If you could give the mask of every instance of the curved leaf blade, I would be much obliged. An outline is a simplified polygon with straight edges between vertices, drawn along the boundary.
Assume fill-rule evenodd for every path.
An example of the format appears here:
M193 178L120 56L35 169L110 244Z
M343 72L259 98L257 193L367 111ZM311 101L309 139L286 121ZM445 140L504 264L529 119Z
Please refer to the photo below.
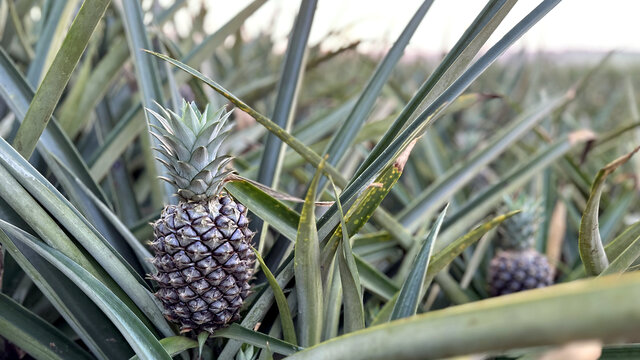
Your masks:
M175 356L181 353L186 350L198 347L198 342L183 336L175 336L162 339L159 342L170 356ZM131 356L130 360L137 360L140 358L136 355L132 357Z
M323 360L347 357L354 360L365 359L435 359L505 349L561 344L574 340L597 338L607 340L632 336L640 330L640 322L630 320L640 319L640 312L636 300L640 293L640 273L632 273L619 276L585 280L490 299L418 315L409 319L399 320L342 336L292 355L289 359L296 360L306 359ZM594 308L600 309L600 316L583 316ZM464 346L460 346L460 337L465 339ZM602 308L601 304L616 304Z
M341 219L342 236L341 249L338 255L338 264L342 288L344 307L344 332L347 333L365 328L363 300L360 279L351 246L351 241L347 229L341 204L339 202L339 192L332 179L330 179L333 187Z
M7 252L18 264L66 321L93 354L100 359L127 358L133 351L118 330L100 310L97 306L86 297L76 285L52 265L27 246L19 241L7 236L4 232L0 232L0 240ZM8 213L2 215L4 220L8 220ZM20 223L15 218L10 221Z
M519 188L540 171L578 145L595 138L594 133L588 130L577 130L557 140L541 149L517 167L502 176L501 180L476 195L456 210L443 224L442 241L438 244L445 246L456 236L462 233L469 223L473 223L484 217L488 210L501 201L503 194Z
M299 220L299 214L281 202L273 198L257 187L249 182L241 179L233 179L225 183L225 189L230 192L233 197L237 199L253 213L271 225L283 235L293 242L295 242Z
M233 322L228 328L217 330L216 333L211 337L220 337L238 340L263 349L269 349L274 352L287 356L288 356L298 351L302 350L302 348L278 339L243 327Z
M284 340L294 345L297 344L295 329L291 315L291 312L288 305L287 300L282 290L278 284L274 276L263 260L261 255L253 248L254 253L267 280L274 294L275 300L277 304L280 316L284 336Z
M25 308L11 299L7 295L0 293L0 335L7 339L29 354L37 359L92 359L92 356L54 327Z
M467 160L457 164L440 177L422 193L415 198L397 217L402 220L402 224L414 230L418 225L428 220L433 213L435 208L439 207L450 197L483 169L523 136L541 120L573 97L573 90L564 95L545 101L520 115L507 126L489 139L485 147L474 152L472 156Z
M350 204L364 186L374 179L376 175L396 157L425 130L427 126L439 116L446 107L450 104L498 58L501 54L560 2L560 0L545 0L517 24L501 39L473 64L458 78L436 99L409 124L388 146L383 149L378 157L357 177L352 180L342 193L341 200L343 204ZM321 229L326 225L333 227L330 220L336 215L336 209L333 205L319 220L319 225Z
M144 53L141 49L151 49L151 43L143 19L143 14L140 2L136 1L123 1L119 3L129 47L129 52L133 61L137 80L141 91L141 102L144 107L158 111L157 104L164 105L164 99L158 66L156 60ZM156 161L150 145L152 144L154 148L161 148L160 141L151 135L149 125L161 126L158 120L144 112L146 130L143 134L142 140L145 159L145 164L149 169L149 173L167 177L167 170ZM152 200L156 208L162 208L169 194L173 194L174 190L170 184L162 182L152 175L150 180Z
M54 160L45 155L49 153L57 157L82 180L85 185L97 196L102 200L106 202L106 198L101 189L92 178L88 170L87 166L81 158L78 152L67 136L63 132L54 118L50 121L42 134L38 143L38 151L44 155L45 162L49 163ZM6 103L16 116L19 121L23 119L33 98L34 92L12 62L4 50L0 47L0 94Z
M311 183L304 202L298 228L298 232L294 248L294 268L296 283L296 293L298 301L299 341L301 346L305 347L319 343L321 339L322 328L323 294L320 263L320 252L314 212L315 208L316 190L325 161L321 162Z
M28 159L34 150L41 135L48 123L59 100L70 78L72 73L85 49L94 30L101 19L111 0L85 0L70 28L68 33L41 84L36 92L13 142L15 148L22 156Z
M22 158L18 156L11 156L13 149L0 139L0 171L4 171L4 165L19 180L21 185L26 187L33 195L75 238L93 257L103 268L95 270L95 264L88 260L82 260L87 257L83 253L72 258L77 262L76 258L80 259L80 264L87 269L93 269L92 273L99 278L121 297L134 312L141 310L163 333L173 335L172 331L166 322L154 297L146 288L146 283L90 223L45 179ZM30 210L42 211L39 205L35 206L25 207L25 201L36 201L26 194L22 198L14 199L12 206L17 209L21 209L23 217L31 217L31 224L36 228L40 227L39 222L46 220L48 215L35 218ZM70 243L67 235L63 233L58 236L62 245ZM62 230L54 224L42 229L57 232ZM16 195L5 191L2 196L8 198ZM13 180L13 176L5 176L2 180L7 181ZM18 191L22 186L13 186ZM50 240L46 235L42 235L45 239ZM105 271L112 277L106 276Z
M304 72L304 62L306 57L308 40L318 0L302 0L287 47L277 94L272 120L276 124L285 129L290 128L294 118L297 101L297 97ZM278 183L284 152L284 147L282 141L272 133L269 133L265 142L257 177L257 181L267 186L272 187Z
M74 282L112 321L140 357L144 359L163 359L170 360L171 358L150 331L138 317L109 289L100 281L76 263L57 250L48 246L12 225L2 222L4 230L29 247L52 264Z
M424 288L428 287L429 283L425 284L425 280L432 251L445 215L448 208L448 203L439 215L427 236L413 263L412 268L402 286L391 314L391 320L394 320L415 315L422 297Z
M515 4L516 0L491 0L479 14L438 66L403 109L401 113L357 170L354 176L359 176L382 152L400 132L409 120L415 118L417 109L433 101L455 78L461 74L479 51L482 46Z
M433 3L433 0L425 0L416 11L400 35L396 40L376 69L366 85L352 110L340 128L336 131L335 135L331 140L324 153L330 156L328 161L332 166L337 166L345 154L350 145L366 119L373 109L374 103L395 66L402 56L406 47L420 24ZM319 184L322 188L323 183Z
M593 276L598 275L604 271L609 265L609 261L605 252L600 235L598 219L600 199L603 190L606 177L620 166L628 161L640 148L638 147L631 152L609 163L598 172L592 184L591 191L580 225L579 238L579 252L587 274Z

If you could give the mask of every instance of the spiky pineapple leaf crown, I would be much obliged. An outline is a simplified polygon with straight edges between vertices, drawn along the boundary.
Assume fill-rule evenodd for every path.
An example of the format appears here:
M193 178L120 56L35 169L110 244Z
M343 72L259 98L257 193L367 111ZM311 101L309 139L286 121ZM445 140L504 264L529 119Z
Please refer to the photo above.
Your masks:
M503 222L500 228L499 247L505 250L526 250L534 247L536 234L540 220L539 215L539 204L531 197L525 195L521 195L517 198L505 197L504 202L508 211L520 210L521 211Z
M152 133L161 143L161 148L154 149L165 158L157 158L168 170L168 177L159 177L177 187L177 195L185 201L201 201L215 197L220 191L224 180L232 171L225 171L225 167L233 157L225 155L218 155L218 150L228 134L232 126L226 124L231 113L226 111L224 107L212 112L207 105L203 112L199 111L195 103L188 103L183 100L180 116L170 110L161 107L164 116L152 110L146 109L161 123L161 127L150 125L153 129Z

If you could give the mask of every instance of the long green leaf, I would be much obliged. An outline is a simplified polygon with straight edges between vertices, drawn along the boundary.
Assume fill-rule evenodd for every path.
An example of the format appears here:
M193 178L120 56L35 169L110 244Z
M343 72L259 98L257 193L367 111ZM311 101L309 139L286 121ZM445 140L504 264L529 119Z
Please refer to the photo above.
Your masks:
M587 274L593 276L598 275L604 271L609 265L609 261L605 252L600 235L598 220L600 200L607 176L629 160L640 148L639 146L631 152L609 163L598 172L592 184L591 191L582 219L580 226L579 239L579 246L580 256L585 267Z
M59 50L41 84L36 92L27 112L14 140L14 146L21 155L28 159L34 150L37 142L48 123L77 63L85 49L94 30L109 5L110 0L85 0Z
M384 148L380 154L358 177L353 179L343 192L341 198L342 203L349 206L357 195L368 183L374 179L375 175L383 169L413 141L420 136L429 124L441 114L444 109L474 81L511 45L553 8L561 0L545 0L513 28L459 77L411 123L388 146ZM337 223L335 206L332 206L319 220L320 232L325 226L333 228Z
M640 323L630 319L640 319L640 313L635 300L640 294L640 274L634 273L620 276L579 281L486 300L419 315L409 319L403 319L342 336L292 355L291 360L310 359L318 360L339 358L360 359L433 359L505 349L561 344L574 340L599 338L605 340L610 340L632 336L640 330ZM596 317L583 315L590 312L598 307L600 316ZM464 338L464 347L460 343L460 338ZM600 304L612 304L604 308Z
M122 1L121 6L121 12L126 32L130 53L134 63L138 85L141 91L141 103L146 108L159 111L156 104L164 105L164 99L157 62L151 57L144 53L141 49L151 49L151 43L143 19L143 14L140 2L136 1ZM156 161L150 145L152 144L154 148L161 148L161 142L151 135L149 125L161 126L158 120L145 111L144 115L146 120L147 128L142 137L143 151L145 158L145 164L149 172L152 200L156 208L162 208L168 194L172 194L173 190L170 184L158 180L155 175L166 176L166 169Z
M68 169L61 165L62 170L68 174L69 178L69 185L74 184L80 194L87 198L100 213L94 216L102 223L109 224L102 229L99 229L101 233L115 231L116 235L112 233L112 237L119 236L125 244L126 243L135 254L139 262L147 273L151 273L154 269L148 260L153 257L148 249L139 241L113 212L93 194L89 190L80 180L72 175ZM122 250L118 252L122 255ZM97 223L94 219L93 224Z
M78 103L69 103L65 101L63 110L66 110L61 117L61 125L70 137L75 137L89 121L90 115L95 107L104 96L113 82L117 80L120 73L119 70L124 66L129 54L125 39L121 38L111 45L111 49L100 61L87 79L87 83L92 85L86 88L82 93Z
M111 211L107 205L103 203L76 177L58 159L54 157L56 161L51 168L54 169L58 179L62 187L73 204L78 210L114 248L133 269L140 274L151 271L150 263L148 261L150 254L144 247L128 230L115 215Z
M140 357L144 359L171 359L171 358L150 331L143 323L117 296L100 281L80 266L61 253L9 224L2 222L4 231L10 233L23 243L27 245L68 277L108 316Z
M184 62L192 66L197 67L213 53L217 47L224 43L224 40L229 36L237 32L248 18L258 10L268 0L254 0L215 32L208 36L185 56ZM176 76L177 79L181 79L181 76ZM148 49L150 47L143 47Z
M536 124L572 97L573 91L566 94L544 102L521 115L506 127L497 133L488 140L486 147L476 152L467 160L457 164L440 177L422 193L415 198L398 216L404 226L409 226L414 230L420 224L428 220L433 213L434 209L440 206L457 191L466 184L492 161L505 151L514 143L527 133Z
M60 128L54 117L49 123L42 134L38 143L38 150L44 157L45 162L49 164L54 161L51 157L45 155L49 153L57 157L82 180L85 185L97 196L103 201L107 200L102 192L101 188L95 183L90 175L86 165L71 142ZM34 92L12 62L4 50L0 47L0 95L16 116L19 121L23 119L33 98Z
M161 339L159 342L170 356L174 356L179 354L186 350L198 347L198 342L192 339L182 336L173 336L167 338ZM131 356L130 360L137 360L140 358L136 355L132 357Z
M303 0L293 27L282 67L282 74L278 86L277 95L272 117L273 122L285 129L291 129L296 111L297 101L304 73L307 50L307 44L317 5L317 0ZM265 141L257 176L257 181L267 186L278 188L279 180L285 153L285 147L281 140L272 133L268 133ZM264 240L267 233L268 224L258 222L257 226L262 229L258 245L261 250L264 246Z
M409 120L415 118L415 113L418 107L431 102L463 72L489 37L515 4L515 0L508 1L502 0L491 0L478 15L442 61L403 109L401 113L356 172L355 176L359 176L382 152L400 132Z
M125 358L133 352L117 329L92 301L83 294L76 285L52 265L27 246L13 237L8 237L4 232L0 232L0 241L11 256L32 280L94 355L100 359ZM2 218L7 219L6 213ZM111 339L115 340L112 344Z
M282 74L278 87L276 100L272 119L274 123L285 129L290 129L295 115L295 109L297 102L297 97L304 72L304 63L307 51L307 44L318 0L303 0L291 34L282 68ZM284 154L284 147L282 141L272 133L268 133L264 148L258 172L257 181L267 186L277 188L278 180Z
M391 320L394 320L415 315L419 304L423 295L423 288L430 284L425 284L425 279L432 251L445 215L448 208L448 203L441 212L424 242L414 261L410 272L407 278L402 285L391 315Z
M50 10L44 27L37 42L35 50L35 56L28 69L27 78L30 84L35 87L39 84L43 73L46 67L50 65L62 42L64 33L67 29L68 24L78 4L76 0L61 2L54 2Z
M23 159L18 156L11 156L11 148L0 138L0 161L3 165L0 169L6 167L43 205L58 220L93 257L104 269L94 273L115 291L122 288L127 295L119 294L124 300L128 296L136 303L137 307L127 301L134 311L141 309L149 318L157 328L162 330L164 334L173 334L163 317L160 308L151 294L143 285L146 285L143 280L103 237L63 196ZM26 196L15 201L14 208L21 208L25 217L33 216L23 204L30 196ZM88 269L94 268L93 264L85 261L80 263ZM68 240L67 235L62 234L59 238ZM112 280L105 276L104 271L111 275ZM57 225L48 227L47 229L56 229ZM10 180L11 176L7 176L5 180ZM8 193L3 196L14 196ZM31 181L35 179L40 181Z
M92 154L88 160L91 176L95 181L101 181L107 174L114 163L127 148L139 135L146 127L142 110L142 106L139 105L132 108L124 114L122 118L105 138L103 144Z
M630 244L628 248L623 251L618 257L609 264L600 275L604 276L612 274L621 273L627 270L634 262L634 261L640 257L640 235Z
M166 61L188 73L192 76L201 81L226 98L238 108L252 117L269 131L274 134L302 156L311 164L316 167L318 167L323 158L284 129L276 124L270 119L258 112L236 97L223 87L200 72L193 68L181 62L159 53L146 50L145 51ZM338 186L346 185L346 182L339 171L334 167L327 164L325 168L326 173L333 178Z
M272 351L287 356L301 350L302 348L278 339L269 336L264 334L247 329L235 323L224 329L217 330L213 336L214 337L220 337L239 340L252 345L265 349L269 348Z
M376 179L373 183L362 192L351 207L347 212L344 218L347 233L354 235L358 233L371 217L401 176L411 151L410 147L403 155L397 159L395 163L384 170ZM322 265L325 272L333 259L342 237L343 226L339 225L324 246L322 250ZM396 238L402 239L401 244L406 247L410 247L412 243L412 236L402 228L403 236L396 234Z
M362 284L366 289L386 300L390 300L399 289L388 277L372 266L360 257L354 254L355 261Z
M350 237L347 230L348 228L344 219L344 214L339 199L339 193L337 188L330 178L334 190L336 201L338 201L338 208L341 216L342 242L341 250L338 255L338 263L344 303L344 332L346 333L359 330L365 327L363 300L360 279L352 250Z
M314 212L315 208L316 191L324 163L322 161L311 183L303 205L294 251L294 265L296 284L296 293L298 301L298 318L299 344L304 347L314 345L320 342L322 330L323 293L320 266L320 253Z
M443 224L442 240L439 245L446 246L449 241L465 231L469 223L473 223L485 216L487 211L500 202L503 194L518 189L541 170L565 154L574 147L594 138L594 134L587 130L579 130L562 137L553 143L548 145L507 173L502 176L501 180L481 192L472 198L455 211Z
M438 251L432 257L428 265L426 275L424 282L425 285L431 282L438 274L467 248L477 241L489 231L510 217L519 212L515 211L502 215L500 215L478 226L469 232L454 241L448 246ZM399 290L383 307L376 316L371 325L377 325L389 320L399 295ZM426 286L423 286L423 292L426 291Z
M291 312L288 305L287 300L282 290L270 270L267 266L259 253L254 248L253 250L262 270L273 292L278 307L285 341L295 345L297 344L295 329L291 315Z
M273 198L257 187L249 182L241 179L233 179L225 183L225 188L254 214L273 226L278 231L294 243L297 236L297 229L299 222L299 214L281 202Z
M341 160L368 116L372 111L374 103L395 66L402 56L406 47L420 24L433 3L433 0L425 0L415 12L411 19L378 66L369 80L348 117L337 131L323 154L329 155L328 163L337 166Z
M67 337L57 329L14 301L5 294L0 293L0 335L7 339L29 354L37 359L92 359L91 355Z

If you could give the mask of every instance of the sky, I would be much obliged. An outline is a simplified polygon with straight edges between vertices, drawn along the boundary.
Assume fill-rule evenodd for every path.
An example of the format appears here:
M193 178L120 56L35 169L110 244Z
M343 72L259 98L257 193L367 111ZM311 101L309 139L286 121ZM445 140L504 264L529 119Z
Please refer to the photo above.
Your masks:
M568 50L605 51L614 50L640 52L640 23L636 20L640 12L640 0L564 0L513 46L513 50L525 49L531 51L563 51ZM336 47L357 39L365 40L360 48L364 50L383 50L389 47L402 30L422 1L418 0L319 0L310 38L311 45L321 41L331 30L344 29L341 36L325 43L327 47ZM450 48L487 2L478 0L435 0L408 47L407 52L428 53L440 53ZM269 0L245 24L245 34L250 36L270 28L283 48L300 3L296 0ZM244 7L249 4L250 0L189 0L189 6L193 11L197 11L199 3L203 1L210 10L205 21L209 31L215 31ZM535 0L519 0L492 38L493 42L501 36L540 2ZM186 8L175 19L189 19ZM168 4L173 0L160 0L160 4Z

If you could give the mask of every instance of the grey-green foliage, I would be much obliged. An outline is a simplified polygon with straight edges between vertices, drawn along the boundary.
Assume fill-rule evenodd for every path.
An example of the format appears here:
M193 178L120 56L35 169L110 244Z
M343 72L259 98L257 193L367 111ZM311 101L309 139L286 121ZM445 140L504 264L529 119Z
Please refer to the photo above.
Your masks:
M40 1L0 1L0 171L0 216L5 256L0 299L16 313L0 312L0 332L35 358L62 357L49 338L70 354L98 358L196 356L198 343L168 326L151 294L155 284L145 278L149 222L155 220L162 205L174 201L159 184L152 145L168 170L169 180L184 200L202 200L223 188L267 224L260 245L269 284L259 272L241 322L218 331L201 349L206 359L271 359L276 354L306 358L421 358L463 355L473 351L498 353L506 349L552 345L566 341L634 335L638 332L638 275L604 276L634 271L640 247L637 225L628 226L640 209L632 179L640 163L634 159L623 165L599 187L598 209L590 205L591 239L598 239L610 265L596 278L488 301L483 260L493 244L489 229L501 226L499 247L531 248L538 224L544 224L547 239L537 244L555 266L559 283L586 277L577 242L583 209L588 202L593 175L611 160L630 151L640 138L637 103L640 67L632 60L619 67L616 55L604 56L600 62L555 66L565 59L517 54L502 63L495 60L560 2L544 0L493 42L494 32L510 14L516 0L489 0L444 58L426 56L415 61L401 56L412 32L430 20L428 0L402 14L408 25L390 50L378 57L358 50L359 40L333 46L351 35L350 29L336 29L318 43L308 43L316 1L302 0L298 19L273 17L293 30L285 55L270 30L250 38L242 29L244 22L265 21L264 0L255 0L209 34L207 12L218 12L217 3L193 16L190 33L173 32L188 2L182 0L165 10L156 2L113 1L102 17L90 18L80 40L58 48L66 36L77 36L79 22L68 32L69 20L106 1L85 1L63 5ZM9 146L26 115L53 114L31 131L23 126L20 137L38 143L29 163ZM301 216L298 205L329 148L323 171L340 190L311 192ZM74 51L70 64L49 63L72 47ZM603 352L634 356L634 347L619 346ZM522 197L502 205L503 194L517 191ZM451 203L446 218L433 218L446 202ZM268 187L255 183L256 175L276 181ZM158 139L153 146L143 108ZM229 112L219 107L230 100L237 108ZM44 73L47 79L38 92L36 84ZM437 240L426 231L440 228ZM231 168L238 174L225 180Z

